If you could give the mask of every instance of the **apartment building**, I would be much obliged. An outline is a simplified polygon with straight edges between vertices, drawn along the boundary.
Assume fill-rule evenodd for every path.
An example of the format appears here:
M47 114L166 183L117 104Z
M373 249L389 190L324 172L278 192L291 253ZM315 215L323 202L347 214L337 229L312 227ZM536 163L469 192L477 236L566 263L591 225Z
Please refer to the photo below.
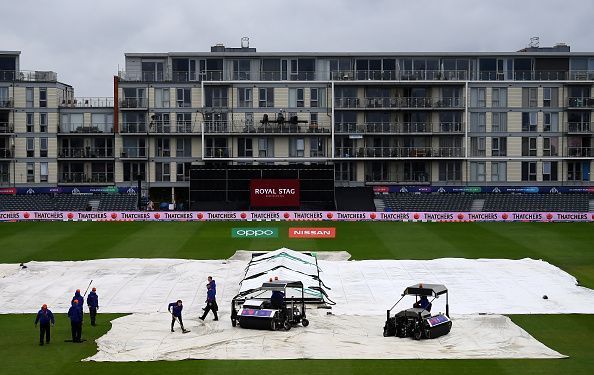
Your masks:
M2 53L0 63L0 121L0 181L6 185L49 184L132 185L139 176L152 189L185 191L192 164L292 163L333 163L337 186L360 186L365 184L504 185L591 185L593 155L594 53L574 53L565 44L549 48L529 48L513 53L262 53L246 46L234 49L218 45L203 53L127 53L125 68L114 79L114 98L74 98L71 87L57 82L55 74L46 72L22 73L18 68L18 53Z

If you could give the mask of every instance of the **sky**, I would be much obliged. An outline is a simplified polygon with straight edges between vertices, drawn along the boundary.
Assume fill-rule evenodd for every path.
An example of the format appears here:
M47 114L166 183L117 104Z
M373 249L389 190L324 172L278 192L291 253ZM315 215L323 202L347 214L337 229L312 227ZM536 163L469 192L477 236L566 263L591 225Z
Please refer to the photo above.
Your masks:
M76 96L94 97L113 96L113 77L124 65L124 52L209 51L212 45L223 43L229 47L239 47L241 36L250 37L250 46L261 52L302 51L357 52L453 52L514 51L526 47L531 36L539 36L541 46L551 46L559 42L569 43L573 52L594 51L594 1L510 0L292 0L219 0L215 1L183 0L158 1L148 0L1 0L0 11L3 26L0 32L0 50L21 50L21 70L52 70L57 72L59 80L74 86Z

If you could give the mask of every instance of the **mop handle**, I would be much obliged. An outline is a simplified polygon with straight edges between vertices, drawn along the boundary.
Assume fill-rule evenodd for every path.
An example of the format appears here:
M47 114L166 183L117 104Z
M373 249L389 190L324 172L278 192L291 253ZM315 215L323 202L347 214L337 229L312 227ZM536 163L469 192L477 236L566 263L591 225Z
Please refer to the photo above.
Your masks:
M92 279L86 289L84 294L83 297L85 297L93 281Z

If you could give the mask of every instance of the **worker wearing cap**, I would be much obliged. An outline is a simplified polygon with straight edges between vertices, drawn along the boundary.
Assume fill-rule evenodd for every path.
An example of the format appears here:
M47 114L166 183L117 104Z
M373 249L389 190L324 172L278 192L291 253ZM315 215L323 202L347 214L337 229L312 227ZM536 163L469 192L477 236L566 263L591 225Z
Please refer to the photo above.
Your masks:
M183 332L184 333L188 332L184 327L182 319L182 316L183 304L181 300L177 300L176 302L173 302L168 305L168 310L172 315L171 328L171 332L174 332L174 324L176 320L178 320Z
M93 286L92 290L87 298L87 303L89 310L91 322L91 325L94 326L96 325L96 319L97 311L99 307L98 302L98 296L96 293L96 288L94 287Z
M84 298L80 293L80 289L75 290L75 294L72 299L71 304L75 304L74 303L75 300L79 301L77 303L78 308L80 308L81 312L81 317L83 313L84 302Z
M430 303L427 297L428 296L423 296L412 306L416 308L421 308L428 311L430 310Z
M77 305L79 304L78 299L73 299L72 305L68 312L68 316L71 322L72 342L78 343L82 342L81 338L82 334L82 328L83 314L82 309Z
M204 320L209 312L212 311L214 316L214 320L218 322L218 314L217 316L218 306L216 300L216 284L212 277L208 275L207 292L206 307L203 309L204 311L203 315L198 319Z
M55 323L54 314L48 309L46 304L43 304L41 308L38 312L35 321L35 327L39 322L40 326L40 341L39 345L44 346L44 337L45 339L45 343L50 344L50 323L53 327Z

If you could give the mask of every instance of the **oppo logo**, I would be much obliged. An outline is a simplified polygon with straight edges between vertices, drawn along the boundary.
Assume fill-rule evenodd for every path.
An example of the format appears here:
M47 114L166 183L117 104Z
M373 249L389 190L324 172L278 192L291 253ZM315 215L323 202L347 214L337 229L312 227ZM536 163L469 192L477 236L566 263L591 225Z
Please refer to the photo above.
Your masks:
M233 228L231 233L233 238L278 238L278 228Z

